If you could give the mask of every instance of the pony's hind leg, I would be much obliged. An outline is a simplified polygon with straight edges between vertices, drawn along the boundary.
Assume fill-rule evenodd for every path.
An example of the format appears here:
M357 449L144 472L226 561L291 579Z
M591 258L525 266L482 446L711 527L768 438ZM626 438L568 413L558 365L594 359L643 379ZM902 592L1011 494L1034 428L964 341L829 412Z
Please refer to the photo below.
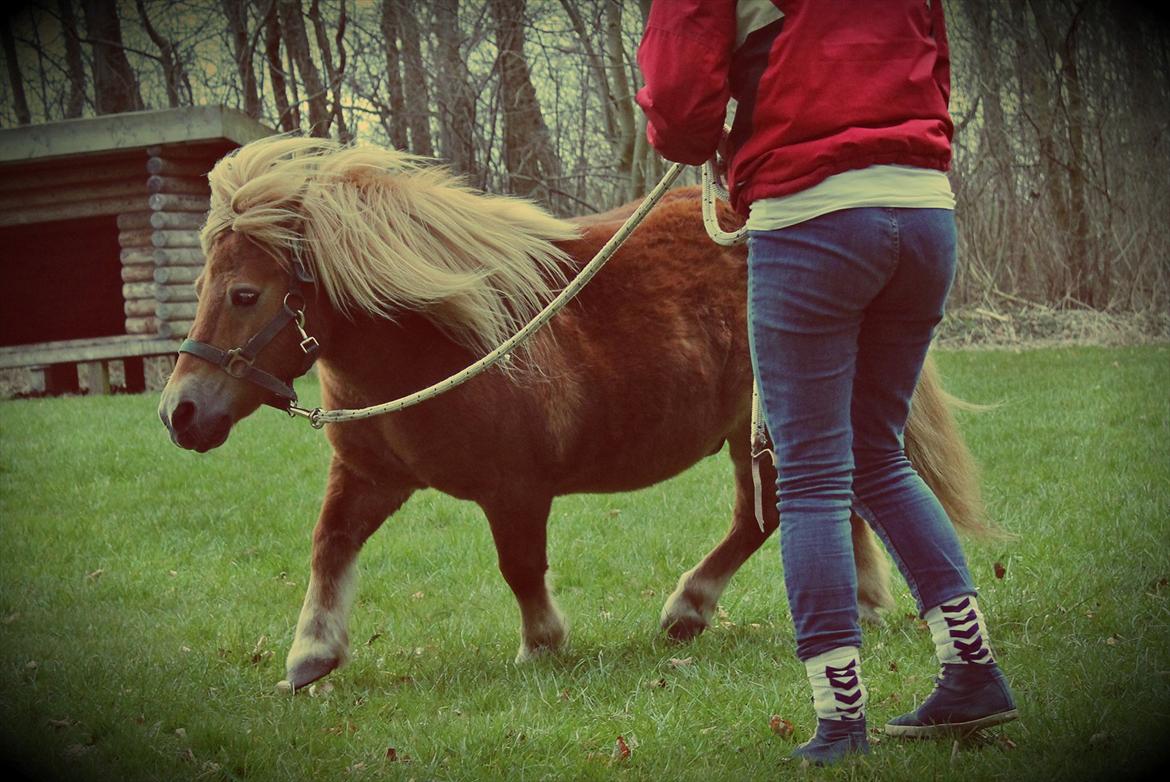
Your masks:
M397 510L412 493L411 489L388 490L380 486L376 487L353 474L335 459L331 467L326 497L313 534L310 578L293 643L286 661L286 678L277 687L294 691L324 676L344 663L348 656L348 618L356 588L356 557L364 543L391 513Z
M515 662L520 663L545 653L557 650L564 643L567 633L565 620L550 593L546 582L547 562L547 521L551 503L549 498L530 498L516 501L498 501L482 507L488 519L497 551L500 571L516 597L521 615L521 642Z
M681 576L676 588L666 601L661 616L661 625L671 639L687 640L701 633L708 625L718 600L732 576L778 527L779 521L775 494L776 472L769 458L761 462L762 507L764 518L763 531L755 517L754 488L750 450L747 432L729 438L730 454L733 462L736 485L736 497L731 527L724 539L694 568ZM877 609L891 607L894 603L889 590L889 565L868 525L855 513L851 518L852 534L858 578L858 598L860 617L867 620L877 620Z
M765 459L761 466L761 477L764 490L763 504L764 526L762 531L755 517L751 458L746 426L729 439L729 448L734 467L736 495L731 527L725 537L696 567L682 574L674 591L668 598L661 613L661 625L671 639L683 641L698 635L707 627L720 597L732 576L778 527L778 516L774 494L776 474L770 460Z

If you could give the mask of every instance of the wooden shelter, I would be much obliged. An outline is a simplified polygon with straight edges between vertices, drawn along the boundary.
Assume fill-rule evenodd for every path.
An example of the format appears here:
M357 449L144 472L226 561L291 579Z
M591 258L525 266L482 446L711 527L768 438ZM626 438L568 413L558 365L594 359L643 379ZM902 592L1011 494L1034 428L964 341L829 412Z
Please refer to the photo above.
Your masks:
M123 360L128 389L142 390L144 357L174 354L190 326L196 303L192 284L204 262L198 236L209 205L208 171L227 151L274 132L238 111L217 107L190 107L172 110L137 112L0 130L0 369L29 366L43 372L43 389L51 394L78 390L78 365L83 366L90 390L109 391L109 360Z

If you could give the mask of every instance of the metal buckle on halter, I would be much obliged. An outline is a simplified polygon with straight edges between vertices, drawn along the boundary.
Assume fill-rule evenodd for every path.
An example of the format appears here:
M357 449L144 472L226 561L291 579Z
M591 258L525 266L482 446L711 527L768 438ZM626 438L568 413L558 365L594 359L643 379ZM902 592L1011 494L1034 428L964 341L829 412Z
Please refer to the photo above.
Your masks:
M226 373L238 379L244 379L248 371L252 366L252 360L247 358L242 355L242 348L232 348L226 352L223 364L223 368Z

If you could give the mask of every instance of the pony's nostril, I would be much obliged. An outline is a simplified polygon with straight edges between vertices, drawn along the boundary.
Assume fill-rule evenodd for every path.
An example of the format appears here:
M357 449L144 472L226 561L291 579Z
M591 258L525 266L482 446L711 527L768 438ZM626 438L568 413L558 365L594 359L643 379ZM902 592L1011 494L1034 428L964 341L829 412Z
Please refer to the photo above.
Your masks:
M196 410L195 404L190 401L184 400L177 405L171 415L171 424L174 431L179 432L183 432L189 429L194 419Z

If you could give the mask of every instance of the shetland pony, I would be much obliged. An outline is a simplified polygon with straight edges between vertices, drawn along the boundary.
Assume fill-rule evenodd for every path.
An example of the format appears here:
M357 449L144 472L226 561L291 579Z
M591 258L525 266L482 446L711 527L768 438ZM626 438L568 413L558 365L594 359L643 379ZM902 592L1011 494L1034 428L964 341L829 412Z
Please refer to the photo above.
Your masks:
M510 361L424 404L390 415L325 428L333 450L324 502L313 534L310 579L286 665L286 688L298 689L329 673L348 657L347 621L355 590L355 560L364 542L416 491L429 487L478 504L487 517L498 553L499 568L520 606L521 640L517 662L562 646L567 625L546 585L546 526L552 498L569 493L630 491L668 479L727 445L734 468L735 502L730 530L721 542L680 579L661 612L661 625L670 637L682 640L703 632L730 577L778 526L773 472L766 464L763 530L754 518L749 431L752 379L745 322L746 250L716 246L705 236L696 189L671 190L596 278ZM265 403L286 404L248 373L286 383L306 369L305 336L313 340L325 407L356 409L423 388L465 367L524 324L615 231L634 205L575 220L559 220L526 201L474 192L442 168L394 150L277 136L248 144L219 162L210 175L212 206L202 236L207 265L197 285L200 304L189 338L225 360L183 352L161 397L160 415L178 446L203 452L224 443L233 425ZM974 469L932 365L928 364L915 395L906 440L911 460L942 501L955 525L968 533L985 531ZM868 615L890 604L888 566L865 523L853 518L861 610ZM249 338L270 331L264 346ZM282 325L299 314L301 326Z

